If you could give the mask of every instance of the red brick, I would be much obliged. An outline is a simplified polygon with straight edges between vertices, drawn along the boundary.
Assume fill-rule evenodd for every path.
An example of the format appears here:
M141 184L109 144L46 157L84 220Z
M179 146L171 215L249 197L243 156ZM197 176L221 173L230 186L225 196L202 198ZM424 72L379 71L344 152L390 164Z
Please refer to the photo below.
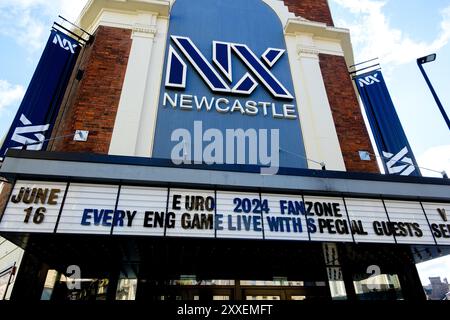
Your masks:
M53 144L48 146L48 150L70 152L84 152L104 154L108 153L124 79L131 46L131 30L110 27L100 26L96 32L93 44L85 48L85 52L80 56L79 67L85 71L82 79L79 83L72 79L74 85L71 92L67 94L56 123L58 124L53 131L53 137L71 135L77 130L89 130L89 137L87 142L75 142L72 137L56 140Z
M9 199L8 198L11 192L12 188L12 184L10 183L4 182L0 182L0 218L4 211L4 209L5 209Z
M370 139L361 111L353 85L352 81L349 75L346 63L344 57L320 54L320 64L322 73L337 132L346 167L348 171L361 172L380 173L376 160L372 155L372 161L362 161L359 156L359 151L367 151L374 154Z
M284 2L288 7L289 11L293 13L297 16L299 16L309 20L319 22L326 23L327 25L334 26L333 20L331 14L328 4L328 0L284 0Z

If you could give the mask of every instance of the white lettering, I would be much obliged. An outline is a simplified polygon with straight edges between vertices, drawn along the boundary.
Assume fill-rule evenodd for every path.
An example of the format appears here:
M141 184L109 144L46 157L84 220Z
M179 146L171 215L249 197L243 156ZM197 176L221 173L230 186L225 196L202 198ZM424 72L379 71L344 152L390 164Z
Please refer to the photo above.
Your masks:
M181 95L180 104L180 109L185 110L192 110L192 95L187 95L183 94Z
M280 104L263 101L258 101L237 99L231 100L223 97L217 98L213 97L199 96L184 94L180 94L176 93L172 94L165 92L163 98L163 107L165 108L169 106L173 109L178 109L185 111L191 111L196 110L200 112L204 111L208 112L214 110L220 114L233 113L238 112L242 115L251 116L256 116L261 114L265 117L269 115L276 119L285 119L290 120L297 119L297 113L295 105L289 104Z
M194 96L194 99L196 107L198 111L201 111L204 104L206 106L206 110L209 111L210 111L214 103L215 98L211 98L210 102L208 104L208 100L206 97L202 97L202 98L199 103L199 101L197 96Z
M190 148L191 140L191 133L186 129L180 128L173 131L171 137L171 141L174 142L178 141L179 143L175 145L172 149L171 156L172 162L177 165L183 164L191 164L191 146Z
M174 97L173 101L168 93L164 93L163 106L166 107L167 103L167 101L171 104L172 108L176 109L178 102L178 94L175 94Z

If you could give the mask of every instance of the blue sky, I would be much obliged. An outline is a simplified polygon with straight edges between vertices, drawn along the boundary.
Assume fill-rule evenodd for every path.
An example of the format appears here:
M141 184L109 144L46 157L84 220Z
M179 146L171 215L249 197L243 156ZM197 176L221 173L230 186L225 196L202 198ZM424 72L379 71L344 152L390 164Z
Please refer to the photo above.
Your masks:
M396 108L417 159L422 167L429 168L439 171L446 170L450 175L450 134L442 117L417 67L415 58L431 53L437 53L437 61L426 65L426 70L443 104L450 116L450 0L387 0L383 1L371 0L329 0L336 26L350 29L357 62L378 57ZM19 105L37 64L49 34L50 27L60 14L74 21L87 0L0 0L0 141L6 133ZM444 268L442 272L450 279L450 268ZM433 172L422 170L423 175L437 176Z

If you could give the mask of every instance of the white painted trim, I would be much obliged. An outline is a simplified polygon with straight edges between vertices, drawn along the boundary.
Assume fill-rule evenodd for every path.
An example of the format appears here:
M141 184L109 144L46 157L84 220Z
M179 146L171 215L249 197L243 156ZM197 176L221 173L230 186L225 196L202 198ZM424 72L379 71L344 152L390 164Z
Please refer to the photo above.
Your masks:
M111 141L109 148L109 154L122 155L130 156L134 155L139 132L139 127L140 119L145 103L144 98L147 86L147 81L154 43L153 38L135 36L133 39L122 89Z
M154 42L152 57L149 70L146 93L144 97L145 105L141 117L139 128L139 133L137 141L135 155L145 157L152 157L155 133L159 107L163 71L166 51L166 47L168 44L167 38L169 26L169 19L159 18L157 24L158 33L156 35Z
M316 46L320 53L330 54L344 56L347 64L349 66L354 64L354 56L350 36L350 31L347 29L328 26L324 23L303 20L296 18L292 18L287 21L285 28L285 36L305 36L307 35L312 37L314 41L314 45ZM335 45L339 42L339 46ZM330 50L332 45L333 49Z
M302 19L304 19L300 17L296 17L294 13L290 12L288 8L282 0L261 0L267 5L274 11L281 21L282 27L286 26L288 20L292 18Z
M89 0L76 22L77 25L86 30L92 33L95 32L99 25L106 25L100 21L105 12L114 12L123 14L134 15L139 14L144 12L153 14L159 17L168 17L169 15L171 2L166 0ZM132 27L128 27L130 30Z
M318 57L319 51L315 45L313 34L302 34L300 35L286 35L286 44L292 75L297 104L300 125L307 158L319 162L324 162L328 170L346 171L344 161L332 114L323 80ZM308 168L313 169L320 169L320 165L308 160Z

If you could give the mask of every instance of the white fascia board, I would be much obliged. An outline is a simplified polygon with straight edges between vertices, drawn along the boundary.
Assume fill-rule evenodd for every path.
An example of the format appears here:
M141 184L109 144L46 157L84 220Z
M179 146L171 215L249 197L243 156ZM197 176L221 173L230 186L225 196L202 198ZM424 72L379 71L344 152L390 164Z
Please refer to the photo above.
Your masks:
M328 26L324 23L303 20L295 18L296 19L288 19L287 23L284 30L286 35L290 35L307 34L312 35L314 39L318 39L315 44L320 53L329 54L342 55L342 51L348 66L355 64L353 49L350 37L350 31L347 29ZM329 50L329 45L324 45L326 41L333 43L339 42L342 50Z
M96 27L98 26L99 16L108 11L125 13L126 14L134 14L146 12L150 12L155 14L159 17L168 17L170 12L171 2L167 0L89 0L76 22L77 25L90 32L94 32Z

